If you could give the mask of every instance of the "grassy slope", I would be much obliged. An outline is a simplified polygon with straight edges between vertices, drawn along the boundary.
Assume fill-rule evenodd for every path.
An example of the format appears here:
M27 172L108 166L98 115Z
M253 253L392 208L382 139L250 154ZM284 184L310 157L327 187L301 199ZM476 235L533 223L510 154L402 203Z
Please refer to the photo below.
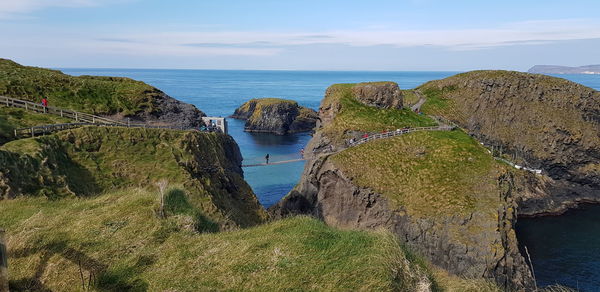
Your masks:
M396 205L404 207L409 214L420 216L445 216L455 214L468 214L476 209L483 212L492 211L490 215L494 215L496 209L500 202L495 188L497 178L501 172L507 168L495 161L487 151L473 139L462 131L453 131L449 132L417 132L397 137L364 144L344 151L334 156L333 160L347 175L351 176L358 185L371 188L391 199Z
M419 101L419 97L412 89L410 90L402 90L403 96L403 100L405 107L409 107L415 104Z
M142 82L127 78L83 76L77 77L64 74L59 71L33 67L26 67L5 59L0 59L0 95L4 95L27 100L34 102L39 102L43 96L48 98L50 105L68 108L96 114L110 114L121 113L126 116L145 110L154 111L152 100L160 91L153 87Z
M14 193L19 194L57 198L76 196L91 196L118 188L151 185L162 179L167 179L172 185L176 185L189 194L191 202L203 210L203 214L211 220L225 227L234 222L238 225L247 226L261 222L266 216L255 197L251 189L239 174L229 170L238 166L231 159L237 146L228 136L212 133L142 129L108 128L87 127L79 129L65 131L52 135L31 139L23 139L7 143L0 148L0 156L1 168Z
M381 232L341 231L326 227L322 222L304 217L291 218L244 230L218 233L196 234L186 227L189 221L180 200L167 204L168 214L167 219L158 219L154 213L158 203L157 194L140 189L119 191L93 198L50 201L43 198L24 198L2 202L0 206L0 225L8 230L8 238L11 284L22 288L31 283L39 270L39 280L54 291L78 290L81 285L79 266L80 260L86 282L91 271L97 278L95 289L117 291L135 290L164 291L235 290L277 291L288 289L299 291L321 290L366 291L415 290L416 266L407 261L400 247L389 234Z
M6 107L0 105L0 145L5 143L14 139L14 129L19 128L48 124L59 123L66 123L71 122L71 120L51 115L39 114L26 111L22 109Z
M377 132L394 130L399 128L408 127L431 126L437 123L431 119L414 113L408 109L379 109L362 104L353 97L352 88L355 84L337 84L332 86L328 89L328 93L322 103L321 108L335 107L339 107L339 111L336 115L332 123L325 126L324 133L335 141L340 141L346 138L345 133L351 130L361 132Z

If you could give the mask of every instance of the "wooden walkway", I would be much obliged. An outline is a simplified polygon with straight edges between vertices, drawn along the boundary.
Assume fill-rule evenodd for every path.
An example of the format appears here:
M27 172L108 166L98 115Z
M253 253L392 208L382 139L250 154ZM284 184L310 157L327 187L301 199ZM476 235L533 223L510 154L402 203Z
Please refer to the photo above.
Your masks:
M0 105L10 107L21 108L35 113L50 114L63 117L74 121L74 123L52 124L35 126L31 127L14 129L14 133L15 137L34 137L37 135L48 134L54 132L86 126L122 127L135 128L170 129L175 130L198 130L196 129L186 129L182 127L150 125L146 124L133 124L129 122L122 122L95 115L89 114L51 106L45 107L40 104L4 96L0 96Z
M127 123L122 122L114 120L99 116L56 107L50 106L45 107L40 104L32 102L8 97L4 96L0 96L0 104L8 107L12 107L21 108L30 111L38 113L52 114L73 120L76 122L98 124L96 123L117 124L126 125Z

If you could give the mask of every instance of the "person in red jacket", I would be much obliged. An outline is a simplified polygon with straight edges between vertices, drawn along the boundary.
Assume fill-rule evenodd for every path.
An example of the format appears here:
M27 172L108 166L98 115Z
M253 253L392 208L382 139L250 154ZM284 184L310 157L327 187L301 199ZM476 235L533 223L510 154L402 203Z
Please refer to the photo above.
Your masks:
M46 109L48 105L48 102L46 98L44 97L43 96L41 103L44 108L44 113L45 113L47 109Z

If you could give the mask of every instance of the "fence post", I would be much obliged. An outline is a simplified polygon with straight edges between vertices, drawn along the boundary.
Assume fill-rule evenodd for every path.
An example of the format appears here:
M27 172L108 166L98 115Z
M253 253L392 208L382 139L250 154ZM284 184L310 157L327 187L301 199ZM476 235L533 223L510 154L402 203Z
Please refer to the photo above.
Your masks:
M78 119L78 114L79 113L75 112L75 119L78 123L79 120Z
M6 244L5 239L5 231L2 229L0 229L0 292L9 292L9 288L8 265L8 260Z

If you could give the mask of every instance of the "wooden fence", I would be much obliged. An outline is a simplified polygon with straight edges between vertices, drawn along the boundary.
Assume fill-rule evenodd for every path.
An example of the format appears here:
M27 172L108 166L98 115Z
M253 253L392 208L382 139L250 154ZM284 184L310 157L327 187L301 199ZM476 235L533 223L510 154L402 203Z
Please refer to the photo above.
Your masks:
M67 123L63 124L52 124L36 126L24 128L19 128L14 130L15 137L34 137L38 135L48 134L53 132L77 128L85 126L117 127L137 128L160 129L183 130L198 130L196 129L187 129L183 127L169 126L163 126L143 124L124 124L94 123Z
M44 113L51 114L74 120L76 122L86 123L90 123L97 124L95 123L118 124L125 125L126 123L91 114L79 112L71 110L50 106L45 107L40 104L18 99L8 97L4 96L0 96L0 104L5 106L10 107L22 108L28 111L39 113Z

